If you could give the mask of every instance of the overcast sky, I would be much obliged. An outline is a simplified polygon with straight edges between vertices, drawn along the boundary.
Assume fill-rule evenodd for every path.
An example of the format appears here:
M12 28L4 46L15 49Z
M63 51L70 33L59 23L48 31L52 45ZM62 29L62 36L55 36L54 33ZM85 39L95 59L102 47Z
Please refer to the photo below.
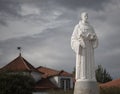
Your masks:
M72 50L70 44L71 35L73 31L75 25L79 23L80 17L80 13L85 11L88 12L89 16L89 21L94 28L97 35L99 39L99 46L95 51L95 59L96 67L99 63L100 64L110 72L112 76L116 78L120 78L120 72L119 74L120 68L120 0L0 0L0 67L1 67L5 65L18 56L19 52L17 49L18 45L22 47L22 56L33 65L36 67L40 66L44 66L60 70L65 70L69 72L72 72L75 65L75 54Z

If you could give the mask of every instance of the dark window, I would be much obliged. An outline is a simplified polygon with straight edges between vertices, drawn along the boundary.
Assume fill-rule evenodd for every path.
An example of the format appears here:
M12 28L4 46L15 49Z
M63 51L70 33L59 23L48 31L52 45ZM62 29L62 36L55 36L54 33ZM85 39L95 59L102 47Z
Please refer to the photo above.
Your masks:
M60 80L61 84L61 88L65 90L69 90L70 88L70 79L68 78L61 78L61 82Z

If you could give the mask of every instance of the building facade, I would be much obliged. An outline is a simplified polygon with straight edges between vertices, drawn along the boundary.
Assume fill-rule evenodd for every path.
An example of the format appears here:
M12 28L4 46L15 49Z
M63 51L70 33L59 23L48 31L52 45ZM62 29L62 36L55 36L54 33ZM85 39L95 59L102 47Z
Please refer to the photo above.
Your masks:
M6 65L0 69L0 72L7 72L11 74L17 74L22 73L23 75L27 75L33 77L33 78L36 82L35 89L41 90L50 89L59 89L68 90L73 89L73 79L72 74L69 73L63 70L58 71L58 70L53 69L41 66L37 68L36 68L32 65L25 59L21 56L21 53L19 56Z

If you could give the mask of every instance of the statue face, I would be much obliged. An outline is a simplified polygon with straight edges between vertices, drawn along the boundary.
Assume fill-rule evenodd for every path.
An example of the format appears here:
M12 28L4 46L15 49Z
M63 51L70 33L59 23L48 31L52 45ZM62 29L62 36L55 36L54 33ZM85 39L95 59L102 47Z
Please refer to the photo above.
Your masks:
M87 22L88 18L88 14L85 12L81 14L81 19L86 22Z

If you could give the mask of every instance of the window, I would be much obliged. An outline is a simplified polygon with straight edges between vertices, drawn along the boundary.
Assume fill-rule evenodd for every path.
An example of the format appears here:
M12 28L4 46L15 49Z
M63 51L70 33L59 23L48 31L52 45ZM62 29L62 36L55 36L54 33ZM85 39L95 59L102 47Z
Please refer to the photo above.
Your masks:
M60 82L61 84L61 88L65 90L69 90L70 88L70 79L68 78L61 78Z

